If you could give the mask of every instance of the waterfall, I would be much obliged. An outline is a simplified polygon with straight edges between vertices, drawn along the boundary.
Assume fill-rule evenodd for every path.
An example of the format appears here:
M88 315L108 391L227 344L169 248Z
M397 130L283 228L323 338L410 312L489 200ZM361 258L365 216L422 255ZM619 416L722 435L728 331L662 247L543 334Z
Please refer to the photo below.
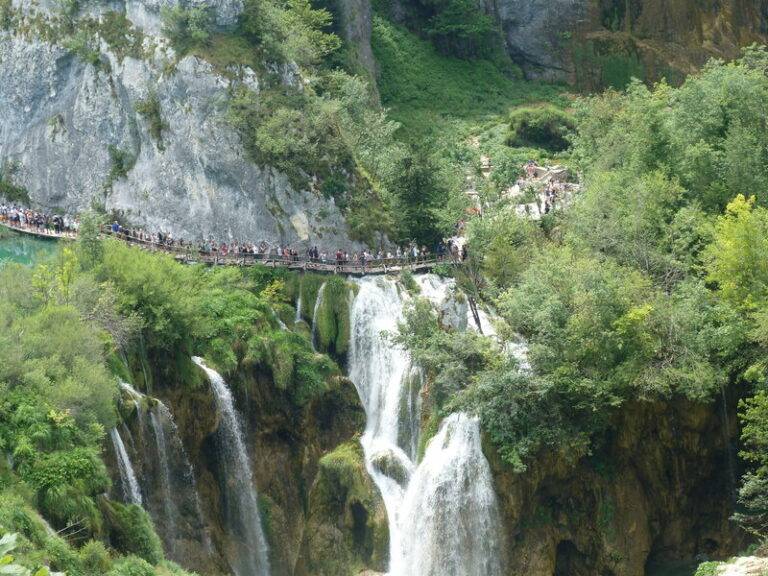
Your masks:
M302 319L301 311L302 305L302 299L301 290L299 287L299 292L296 304L295 316L294 323L299 323Z
M191 358L207 375L213 391L217 408L221 419L218 436L224 470L225 483L222 487L227 505L227 518L231 535L235 538L239 537L237 557L232 564L237 576L269 576L268 548L261 524L254 481L239 417L234 406L234 399L223 378L214 370L208 367L200 357Z
M124 494L125 501L133 504L142 505L142 499L138 481L121 436L116 428L112 428L109 432L115 452L122 486Z
M322 304L325 286L326 286L325 281L320 287L317 293L314 307L313 312L311 332L312 342L312 348L316 351L318 347L317 332L317 318L319 309Z
M357 280L359 290L351 305L350 316L351 328L349 362L349 376L357 388L367 415L366 430L361 440L368 470L380 491L387 510L390 532L390 576L502 576L501 524L489 466L482 453L478 420L463 414L453 414L443 422L437 435L429 444L423 461L417 466L414 461L418 444L419 406L421 371L412 365L406 351L390 342L381 332L395 332L403 314L403 301L396 284L387 278L368 278ZM445 293L445 286L430 286L429 300Z
M170 410L162 401L143 394L127 383L121 381L120 386L123 393L123 401L133 404L136 409L136 422L139 442L131 441L131 430L123 423L123 428L132 451L137 457L136 463L144 490L142 505L150 514L170 558L182 562L188 559L188 549L179 548L179 543L200 542L205 552L210 554L211 546L209 533L203 514L192 467Z
M166 438L164 430L158 414L154 411L150 411L150 420L155 439L157 454L159 459L158 464L160 468L161 480L162 499L165 516L166 527L166 531L169 536L168 540L171 548L169 552L173 553L173 539L172 535L176 534L176 513L173 496L171 492L171 488L172 478L170 468Z
M397 576L502 576L501 521L489 465L482 453L478 419L456 412L444 420L437 435L429 443L424 459L417 468L406 491L399 516L402 546L400 555L392 558L390 573Z
M139 392L129 384L121 380L119 383L120 388L130 399L136 409L137 418L138 418L140 426L140 430L144 430L144 414L142 408L142 401L145 397L145 395Z

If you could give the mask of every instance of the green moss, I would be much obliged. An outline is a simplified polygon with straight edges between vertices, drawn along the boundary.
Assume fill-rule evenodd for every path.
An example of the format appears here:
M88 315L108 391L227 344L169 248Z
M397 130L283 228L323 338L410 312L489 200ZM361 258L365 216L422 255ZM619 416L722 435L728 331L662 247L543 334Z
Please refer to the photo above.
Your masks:
M160 539L155 531L149 516L141 507L134 505L125 505L102 497L100 504L107 523L107 530L110 541L115 548L124 554L134 554L152 564L156 564L163 560L164 556Z
M383 569L386 565L386 552L388 545L388 533L385 515L376 497L377 492L366 472L362 449L357 441L352 441L341 445L320 460L318 474L310 496L310 525L308 547L308 568L310 573L322 576L352 576L367 568Z
M420 293L420 288L418 284L415 280L413 273L409 270L403 270L400 274L400 281L407 291L412 294L416 294Z
M302 318L306 319L311 324L314 313L314 309L318 293L320 288L327 277L317 274L303 274L301 280L301 287L300 287L302 302L301 312Z
M344 279L339 276L334 276L325 283L322 300L318 308L315 322L317 333L317 344L319 349L336 357L343 357L347 352L349 344L350 323L349 312L349 287Z
M228 76L232 76L232 67L247 66L257 71L263 68L263 61L259 57L259 53L248 40L241 36L234 36L230 34L213 34L207 43L197 45L190 50L193 54L211 63L219 72Z
M442 418L434 411L430 416L427 422L422 429L419 441L418 456L419 461L423 459L428 442L437 434Z

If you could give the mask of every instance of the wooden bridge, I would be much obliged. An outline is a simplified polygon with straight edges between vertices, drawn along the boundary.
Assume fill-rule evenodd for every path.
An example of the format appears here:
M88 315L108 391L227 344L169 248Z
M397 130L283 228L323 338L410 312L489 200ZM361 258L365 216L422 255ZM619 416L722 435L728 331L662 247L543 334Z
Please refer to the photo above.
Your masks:
M147 251L169 254L181 263L190 264L220 265L245 267L258 265L275 268L284 268L289 270L331 274L354 275L369 275L396 274L405 270L413 272L428 272L439 263L456 264L450 257L440 260L431 255L425 258L375 259L368 262L363 266L358 262L312 259L297 256L293 257L286 257L276 254L202 252L195 245L181 246L176 244L170 245L137 238L123 233L114 233L110 228L106 227L102 229L102 236L113 237ZM77 235L72 233L58 233L52 230L30 226L12 226L8 222L0 220L0 227L22 234L49 240L73 241L77 239Z

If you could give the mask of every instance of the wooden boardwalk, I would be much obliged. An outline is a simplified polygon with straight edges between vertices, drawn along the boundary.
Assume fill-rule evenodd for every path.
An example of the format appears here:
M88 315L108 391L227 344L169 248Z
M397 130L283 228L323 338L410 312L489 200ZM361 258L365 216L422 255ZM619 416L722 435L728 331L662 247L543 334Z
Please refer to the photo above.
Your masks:
M277 255L252 254L246 253L230 254L204 253L190 247L170 246L115 233L108 229L104 229L102 235L113 237L147 251L164 253L173 256L177 261L187 264L204 264L210 266L238 266L243 267L260 265L268 267L327 274L337 274L358 276L367 275L396 274L406 270L413 272L427 272L441 262L433 257L413 259L396 259L374 260L362 267L359 263L312 260L304 258L287 258ZM60 240L69 241L76 240L77 236L70 234L60 234L35 227L14 227L4 221L0 221L0 227L19 233L50 240ZM449 258L445 258L442 262L449 264L454 262Z

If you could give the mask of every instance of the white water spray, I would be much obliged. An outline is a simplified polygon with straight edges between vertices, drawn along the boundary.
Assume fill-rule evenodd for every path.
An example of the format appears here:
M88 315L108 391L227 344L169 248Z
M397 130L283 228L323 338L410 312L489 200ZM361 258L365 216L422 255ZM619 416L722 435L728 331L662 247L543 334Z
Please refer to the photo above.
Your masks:
M502 550L500 542L500 516L489 465L482 453L479 420L462 413L454 413L444 420L437 435L430 441L424 457L413 476L404 497L399 515L402 547L399 555L391 558L390 574L400 576L502 576Z
M351 305L350 317L351 327L349 362L349 377L356 385L367 413L367 426L361 442L365 452L367 468L380 490L387 509L390 531L390 576L501 576L503 563L500 543L501 525L489 466L482 453L478 420L463 414L454 414L444 421L437 436L430 442L423 462L417 466L413 462L418 442L418 388L414 396L414 377L421 372L412 367L407 353L384 336L382 332L394 333L403 315L403 301L395 283L385 278L365 278L357 281L359 290ZM448 290L438 280L430 283L426 296L431 300L442 300Z
M142 499L138 481L121 436L116 428L112 428L109 432L116 455L119 473L124 494L125 500L130 503L138 505L142 505Z
M239 542L237 558L233 559L234 568L237 576L268 576L270 572L268 557L268 549L261 522L257 501L257 495L239 416L234 405L234 399L224 379L214 370L208 367L200 357L191 358L208 376L214 395L217 408L221 418L219 437L226 484L223 488L226 493L228 522L231 534Z

